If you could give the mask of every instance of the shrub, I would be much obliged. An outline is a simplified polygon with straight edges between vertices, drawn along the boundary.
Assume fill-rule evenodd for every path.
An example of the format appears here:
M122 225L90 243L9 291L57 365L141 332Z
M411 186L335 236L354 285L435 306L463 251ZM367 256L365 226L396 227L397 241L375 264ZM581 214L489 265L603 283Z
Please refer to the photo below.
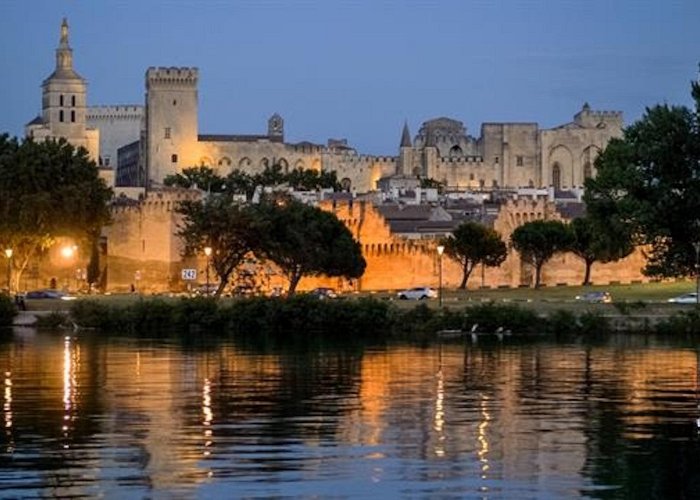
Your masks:
M0 294L0 327L5 326L11 326L15 317L17 314L17 309L10 296L2 294Z
M578 331L582 334L587 335L605 334L611 332L611 326L609 320L599 314L588 311L580 315L577 322Z
M58 311L53 311L46 315L41 315L37 316L37 320L35 324L36 328L40 328L55 329L64 326L68 323L68 315L66 312Z
M576 316L573 312L565 310L557 310L548 317L546 323L546 328L547 332L557 335L562 335L578 333L579 329L578 324L578 320Z
M494 332L500 328L511 331L514 333L536 333L541 332L544 328L542 321L535 312L512 305L500 305L489 303L470 307L465 311L466 315L463 324L463 329L469 331L474 325L478 325L478 330Z

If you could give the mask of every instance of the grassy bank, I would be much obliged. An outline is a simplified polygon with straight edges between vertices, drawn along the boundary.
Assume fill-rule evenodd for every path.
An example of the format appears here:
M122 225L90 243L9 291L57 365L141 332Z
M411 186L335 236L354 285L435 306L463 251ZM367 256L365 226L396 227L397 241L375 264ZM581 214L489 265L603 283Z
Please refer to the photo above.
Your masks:
M202 332L214 336L267 334L284 336L365 337L377 339L396 337L433 337L440 332L455 334L489 334L498 333L516 335L543 334L574 334L591 335L608 333L613 331L678 333L693 334L700 331L700 315L694 305L667 315L649 314L642 304L624 310L619 305L615 314L607 314L605 308L615 307L609 304L597 304L577 311L563 308L544 311L515 303L475 302L459 307L436 308L432 303L413 303L410 307L400 302L371 297L362 297L355 300L320 300L312 296L300 295L292 298L253 298L230 301L219 301L209 298L179 299L140 299L122 303L90 300L76 301L70 309L70 321L78 327L141 334Z

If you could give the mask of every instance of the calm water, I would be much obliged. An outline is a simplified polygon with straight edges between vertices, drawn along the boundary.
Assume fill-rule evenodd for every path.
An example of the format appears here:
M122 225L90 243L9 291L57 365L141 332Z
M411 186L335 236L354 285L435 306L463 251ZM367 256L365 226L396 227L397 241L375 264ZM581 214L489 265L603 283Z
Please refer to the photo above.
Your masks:
M597 344L513 341L472 344L453 341L430 345L270 346L239 345L231 342L192 347L173 341L107 337L91 333L72 335L16 330L0 339L0 366L4 380L2 457L0 461L0 495L4 497L88 496L169 498L266 497L556 498L578 496L601 498L700 497L698 348L688 343L649 338L614 337Z

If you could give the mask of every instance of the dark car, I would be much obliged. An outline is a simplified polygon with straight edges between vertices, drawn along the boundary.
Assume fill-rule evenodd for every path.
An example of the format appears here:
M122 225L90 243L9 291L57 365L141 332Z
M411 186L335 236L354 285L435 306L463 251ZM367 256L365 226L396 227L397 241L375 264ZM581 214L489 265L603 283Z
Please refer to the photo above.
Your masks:
M315 296L320 299L335 298L338 296L334 289L326 287L320 287L313 289L309 294Z
M612 303L612 298L609 292L603 291L595 291L593 292L588 292L581 295L576 295L576 300L584 302L593 303Z
M25 299L49 299L70 300L74 300L75 297L61 291L53 289L44 289L42 290L38 290L30 291L25 294Z

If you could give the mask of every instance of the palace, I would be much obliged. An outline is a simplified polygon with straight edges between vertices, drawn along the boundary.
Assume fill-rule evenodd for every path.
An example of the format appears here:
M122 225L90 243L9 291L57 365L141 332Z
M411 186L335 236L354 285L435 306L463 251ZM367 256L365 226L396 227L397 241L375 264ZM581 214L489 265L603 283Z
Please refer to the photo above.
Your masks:
M406 123L401 132L397 156L361 155L344 139L329 139L326 145L308 142L286 143L284 118L275 113L269 118L266 133L257 135L200 133L198 122L198 69L193 67L150 67L145 74L145 104L87 106L87 82L74 70L67 20L62 20L55 70L43 83L42 114L26 125L26 135L38 140L63 137L75 145L85 147L100 168L101 175L115 188L114 224L104 230L104 260L109 263L111 287L124 288L135 280L150 291L178 288L181 268L201 264L183 261L181 244L175 235L178 219L174 209L179 200L202 193L164 188L163 179L192 166L209 166L223 176L236 169L252 174L277 164L286 171L299 168L335 172L347 196L340 202L320 202L323 207L336 212L362 244L368 263L366 274L355 286L365 289L395 288L431 282L435 274L434 237L447 234L464 218L441 211L442 229L432 234L432 239L416 242L408 235L392 232L394 226L384 217L391 211L378 205L399 192L417 190L417 203L421 203L420 182L427 179L441 184L447 194L475 193L483 199L511 200L517 191L530 193L531 202L500 203L489 223L501 231L505 240L513 229L511 221L534 218L566 218L554 201L556 192L580 192L585 178L595 175L594 159L611 138L622 136L623 114L613 111L593 111L587 103L573 116L573 121L551 129L540 129L537 123L483 123L479 137L471 136L461 121L443 117L424 122L413 138ZM481 286L521 286L531 278L513 251L505 265L482 273ZM632 266L625 261L608 266L609 272L594 273L594 281L615 275L620 280L642 279L638 257ZM580 279L570 262L562 262L559 271L545 271L551 282L561 283ZM459 282L459 268L447 265L446 284ZM433 209L446 203L433 197Z

